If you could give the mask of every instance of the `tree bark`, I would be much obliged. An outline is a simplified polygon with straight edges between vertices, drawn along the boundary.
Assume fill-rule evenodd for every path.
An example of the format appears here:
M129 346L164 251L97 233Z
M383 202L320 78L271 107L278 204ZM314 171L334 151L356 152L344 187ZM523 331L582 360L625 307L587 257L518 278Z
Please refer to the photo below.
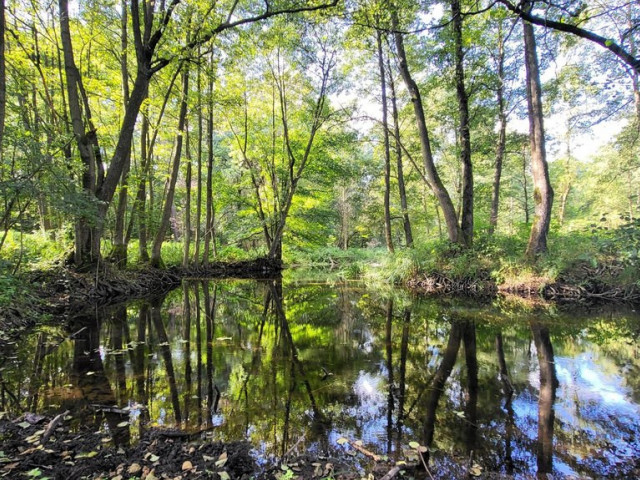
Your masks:
M388 111L386 87L386 74L384 66L384 59L382 45L382 35L378 29L376 35L378 62L380 78L382 109L382 122L384 149L384 183L385 187L384 194L384 228L385 240L387 248L390 253L394 253L394 248L392 239L391 224L390 201L390 186L391 169L390 148L388 122Z
M183 67L182 78L181 101L178 122L178 130L176 135L172 157L172 168L167 190L161 219L152 248L150 264L155 267L161 266L161 250L164 239L170 220L172 211L177 180L179 174L183 143L183 139L186 122L188 90L189 82L189 71L185 64Z
M533 259L540 254L547 251L547 237L549 230L551 218L551 211L554 193L550 183L546 154L540 80L535 38L533 28L530 23L523 21L525 53L526 79L529 122L531 157L531 162L534 184L535 215L526 252L526 256Z
M397 13L393 10L391 13L394 36L399 62L399 68L405 84L410 94L416 120L420 141L422 155L426 176L443 212L449 240L454 243L462 243L462 236L458 221L457 213L449 195L436 169L432 153L430 140L420 92L418 87L411 75L404 46L403 36L399 29Z
M464 60L462 33L463 19L459 0L451 0L454 36L455 78L459 112L460 159L462 166L462 209L460 221L463 242L466 246L471 246L473 239L474 220L473 215L474 198L473 191L473 176L471 156L471 148L468 97L465 85Z

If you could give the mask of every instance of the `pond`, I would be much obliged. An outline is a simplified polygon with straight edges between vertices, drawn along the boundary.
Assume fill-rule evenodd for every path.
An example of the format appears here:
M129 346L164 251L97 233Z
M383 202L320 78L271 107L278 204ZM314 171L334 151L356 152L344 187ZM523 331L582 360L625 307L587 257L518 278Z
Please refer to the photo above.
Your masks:
M249 439L259 460L291 452L351 456L356 467L363 467L369 458L355 453L342 439L361 442L365 449L393 459L406 459L411 441L428 447L432 472L455 471L456 466L473 466L477 473L494 472L518 477L546 473L561 477L628 477L637 472L640 455L640 316L632 311L569 312L522 301L500 299L484 304L462 299L415 298L400 289L372 289L358 283L228 280L186 281L181 288L161 297L106 308L78 317L67 331L46 326L24 338L1 361L1 410L16 414L25 411L53 414L68 409L75 424L109 431L116 443L132 443L151 426L174 427L224 441Z

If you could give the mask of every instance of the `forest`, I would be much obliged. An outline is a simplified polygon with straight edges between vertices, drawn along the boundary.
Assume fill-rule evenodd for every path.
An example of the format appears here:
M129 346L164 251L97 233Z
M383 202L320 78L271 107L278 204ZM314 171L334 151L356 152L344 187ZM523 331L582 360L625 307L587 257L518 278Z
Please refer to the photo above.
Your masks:
M640 91L636 43L639 9L633 1L467 1L247 1L1 1L0 38L0 264L7 302L15 276L24 271L71 264L79 271L97 271L98 265L206 268L212 262L263 258L290 265L340 265L349 276L383 262L388 270L378 274L395 281L426 271L444 271L461 277L489 272L496 279L540 277L552 280L577 265L614 272L618 282L634 284L638 277L638 250Z
M362 480L483 478L640 478L640 314L640 55L640 2L629 0L0 0L0 477L54 479L197 478Z

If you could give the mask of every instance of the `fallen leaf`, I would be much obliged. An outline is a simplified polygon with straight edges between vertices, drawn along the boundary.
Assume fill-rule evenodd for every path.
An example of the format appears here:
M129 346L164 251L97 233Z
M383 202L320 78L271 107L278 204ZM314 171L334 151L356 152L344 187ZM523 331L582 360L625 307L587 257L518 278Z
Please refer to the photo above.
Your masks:
M418 442L413 441L409 443L409 447L417 450L420 445Z
M194 467L193 466L191 462L187 460L188 461L183 462L182 467L182 471L190 470Z
M130 475L136 475L142 471L142 466L137 463L132 463L127 470L127 473Z
M225 450L220 456L219 456L217 461L215 462L215 466L218 467L223 467L226 463L228 458L227 453Z
M217 472L219 477L220 477L220 480L230 480L231 478L229 474L225 471L220 471L222 472Z
M118 429L119 428L123 428L128 426L129 424L129 422L128 421L124 421L117 424Z
M340 445L344 445L344 444L348 443L348 439L345 438L345 437L341 437L337 439L337 443Z

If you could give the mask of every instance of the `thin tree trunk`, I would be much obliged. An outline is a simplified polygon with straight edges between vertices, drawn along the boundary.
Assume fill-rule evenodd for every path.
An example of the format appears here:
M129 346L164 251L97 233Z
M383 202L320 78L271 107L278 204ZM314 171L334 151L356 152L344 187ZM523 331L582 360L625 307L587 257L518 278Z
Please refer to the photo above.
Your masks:
M200 263L201 226L202 208L202 153L203 131L202 99L201 90L201 66L198 62L197 69L197 93L198 91L197 104L198 132L197 137L197 183L196 206L195 248L194 251L194 265L197 269ZM198 58L200 58L200 49L198 49Z
M209 80L208 89L209 95L207 125L207 145L208 149L207 164L206 191L206 210L203 264L207 268L209 265L210 253L213 234L214 215L213 194L213 163L214 159L213 144L214 133L213 130L213 84L214 80L213 75L213 53L210 62ZM213 240L215 244L215 238Z
M111 259L117 266L124 267L127 263L127 251L128 241L125 229L127 205L128 201L128 177L130 168L131 154L131 146L130 148L125 163L122 174L120 187L118 195L118 203L116 213L116 217L113 248L111 255ZM127 57L128 40L127 37L127 18L128 20L126 0L121 0L121 53L120 65L123 100L123 108L125 113L129 100L129 91Z
M502 25L499 25L498 40L498 48L497 71L498 81L497 92L498 120L499 124L498 141L496 148L496 155L494 176L492 194L489 233L491 235L495 232L498 222L499 206L500 186L506 143L506 133L507 119L504 92L505 77L504 68L505 55L504 48L504 40L502 34Z
M462 33L463 19L459 0L451 0L454 33L455 53L455 72L456 88L459 110L460 159L462 164L462 209L460 223L464 245L471 246L473 239L474 220L473 215L474 198L473 191L473 176L471 156L471 149L469 115L468 96L465 86L464 57L462 42Z
M184 239L183 266L187 267L189 263L190 257L191 229L191 200L192 162L189 141L189 129L187 123L186 134L186 146L185 144L187 162L186 169L185 183L186 185L186 198L184 214Z
M536 42L533 27L530 23L523 21L528 111L530 136L531 162L534 184L535 215L526 252L526 256L533 259L540 254L547 251L547 238L549 230L554 193L550 183L547 163L544 133L543 110L541 95L540 79L536 49Z
M179 173L183 142L183 138L186 122L186 117L188 104L187 100L188 96L189 72L185 64L182 74L182 78L181 101L178 122L178 130L176 135L172 159L172 168L160 223L152 248L150 263L153 267L158 267L162 264L161 257L161 250L165 235L170 221L173 205L176 184Z
M388 121L388 111L386 87L386 76L382 46L382 35L378 29L376 34L378 61L380 76L382 111L382 123L384 147L384 182L385 186L384 195L384 228L385 240L387 248L390 253L394 253L394 248L392 239L391 224L390 201L390 187L391 166L389 136Z
M401 75L410 94L414 110L420 141L421 149L426 176L443 212L449 240L454 243L458 243L462 241L460 228L458 224L458 218L449 194L441 180L434 163L424 110L419 89L409 70L403 39L398 23L397 12L392 11L391 16L395 42L398 56Z
M413 235L408 210L408 206L403 169L403 165L402 150L400 136L399 113L398 113L396 92L390 60L387 58L389 77L389 84L391 95L392 111L392 115L394 126L394 130L397 170L397 177L404 229L406 246L410 248L413 247Z
M4 133L5 128L6 106L6 77L5 54L5 0L0 0L0 165L2 165L3 157Z

